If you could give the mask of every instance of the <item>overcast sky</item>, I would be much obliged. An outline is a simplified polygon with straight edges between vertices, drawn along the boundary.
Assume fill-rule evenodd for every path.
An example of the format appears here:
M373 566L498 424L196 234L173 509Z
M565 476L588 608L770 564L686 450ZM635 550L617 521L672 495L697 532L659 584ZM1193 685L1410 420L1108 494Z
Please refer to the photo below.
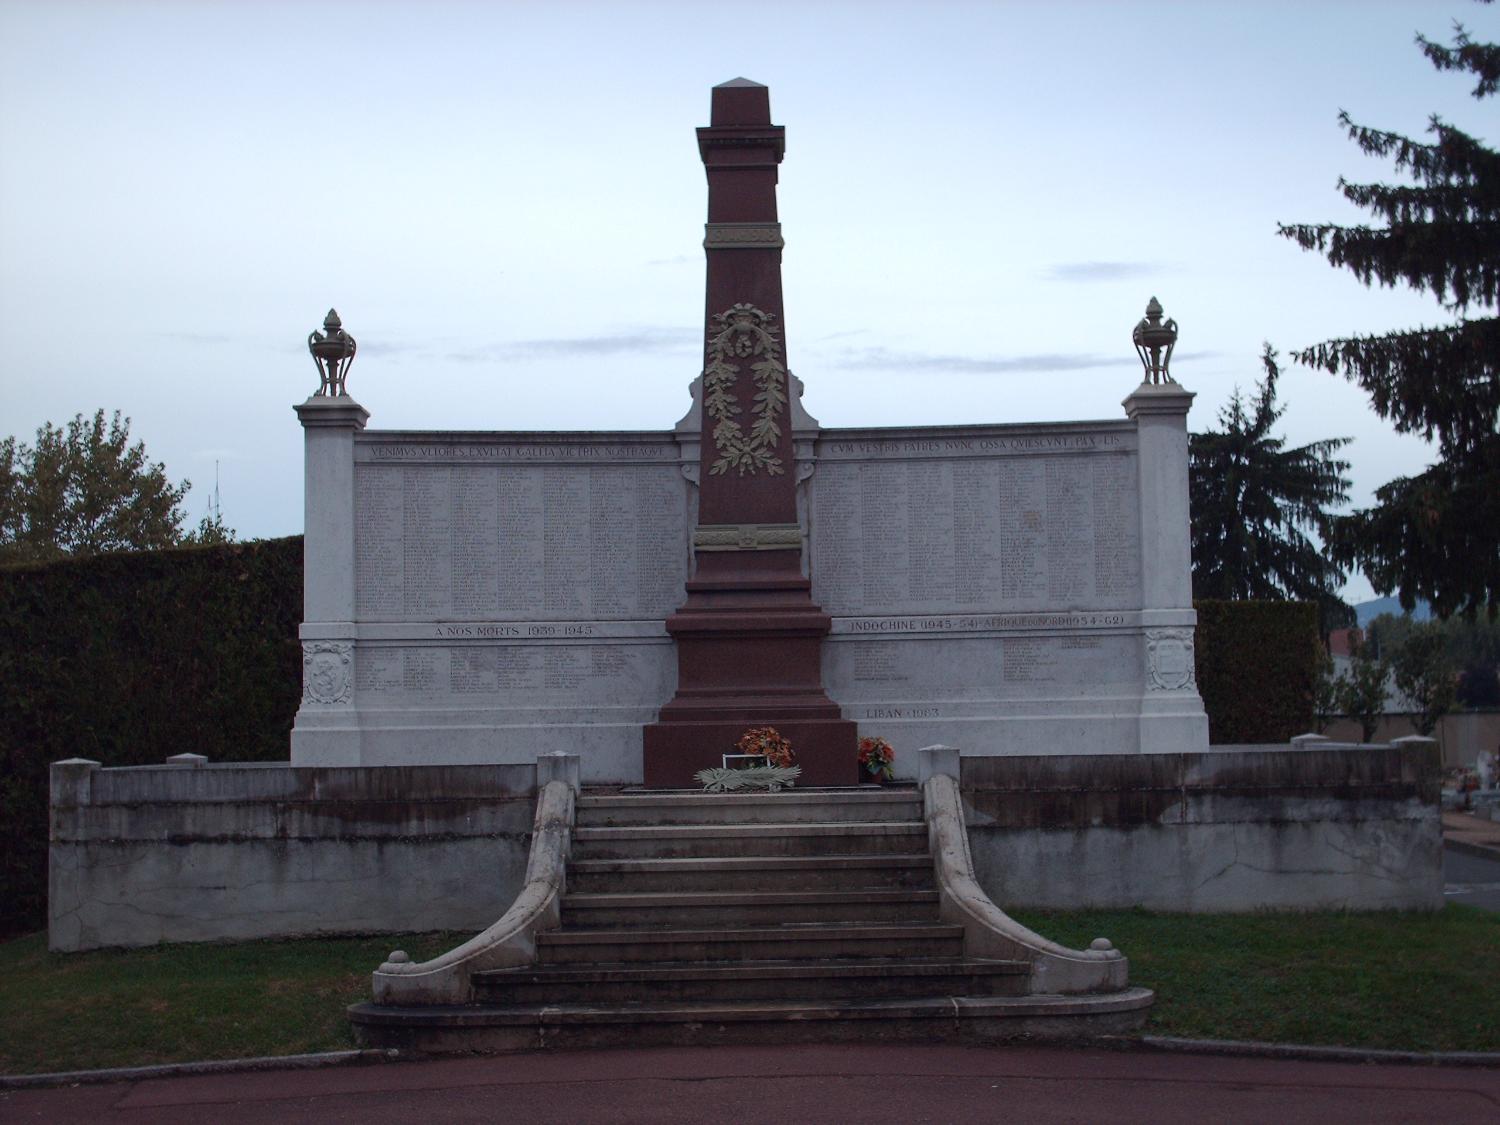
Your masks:
M1015 422L1122 417L1120 402L1141 379L1129 332L1154 293L1182 329L1172 373L1197 397L1189 428L1209 427L1235 386L1251 388L1263 339L1286 351L1331 336L1442 322L1436 302L1404 291L1373 291L1276 235L1276 222L1364 219L1335 193L1337 179L1390 180L1389 164L1363 157L1336 125L1340 107L1363 123L1419 135L1432 112L1493 141L1494 102L1474 102L1462 77L1435 73L1412 42L1417 31L1447 42L1454 17L1484 40L1500 39L1500 12L1461 0L1257 3L547 3L0 2L0 432L29 440L41 422L119 408L171 476L194 484L184 506L196 524L220 469L224 521L248 538L301 532L301 432L291 408L318 386L304 339L334 304L361 346L348 383L378 429L666 429L687 410L686 387L701 365L703 176L693 129L707 123L711 85L741 75L770 85L774 120L788 129L780 189L789 365L806 383L805 405L826 426ZM1349 435L1356 506L1392 476L1419 471L1433 456L1423 441L1397 436L1344 381L1290 364L1281 386L1291 442Z

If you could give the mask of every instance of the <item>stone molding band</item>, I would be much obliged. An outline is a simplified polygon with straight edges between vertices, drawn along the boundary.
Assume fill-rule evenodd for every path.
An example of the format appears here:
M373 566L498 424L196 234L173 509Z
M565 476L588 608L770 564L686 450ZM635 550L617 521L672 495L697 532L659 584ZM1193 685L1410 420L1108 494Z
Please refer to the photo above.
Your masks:
M801 529L797 523L782 524L731 524L701 525L694 529L693 546L698 551L776 550L800 549L802 541Z
M705 249L784 249L780 223L749 223L727 222L727 223L705 223L705 236L703 244Z

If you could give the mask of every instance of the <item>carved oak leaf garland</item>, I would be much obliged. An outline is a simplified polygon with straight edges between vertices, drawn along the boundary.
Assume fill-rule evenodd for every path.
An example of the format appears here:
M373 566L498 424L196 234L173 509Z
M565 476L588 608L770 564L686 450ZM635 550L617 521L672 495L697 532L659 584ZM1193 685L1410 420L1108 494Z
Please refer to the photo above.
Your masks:
M770 476L784 472L781 460L773 455L782 433L777 420L787 406L786 369L780 361L780 348L775 331L769 326L773 316L747 303L737 303L723 313L714 314L708 338L708 362L704 372L704 409L715 422L712 434L718 457L710 468L710 474L721 474L734 467L742 474L764 468ZM752 358L751 369L757 392L753 397L752 420L748 437L735 417L743 412L732 390L740 369L735 361Z

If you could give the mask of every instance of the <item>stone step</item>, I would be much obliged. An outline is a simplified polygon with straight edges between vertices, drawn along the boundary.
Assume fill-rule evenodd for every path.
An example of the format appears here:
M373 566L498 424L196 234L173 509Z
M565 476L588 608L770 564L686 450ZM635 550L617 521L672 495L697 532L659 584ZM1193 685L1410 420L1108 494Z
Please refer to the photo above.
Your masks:
M861 961L701 963L648 965L626 964L496 970L476 974L474 981L481 1003L509 1006L540 1004L583 1004L592 1005L697 1001L919 998L937 996L1022 995L1028 982L1029 965L1020 961L882 960Z
M925 853L905 854L817 856L785 856L769 864L763 858L734 856L659 859L576 860L568 865L567 886L569 893L635 893L669 891L801 891L893 888L932 889L935 885L931 856Z
M574 828L572 854L574 859L682 858L697 856L771 857L846 854L907 854L927 848L927 830L924 821L840 823L775 823Z
M537 934L537 964L701 962L894 958L957 959L963 954L963 928L936 921L886 924L826 924L666 930L555 930Z
M799 1000L600 1005L386 1007L364 1002L348 1009L358 1043L365 1047L409 1049L438 1053L619 1046L710 1045L737 1043L775 1043L899 1041L973 1043L1036 1037L1068 1038L1127 1034L1143 1025L1154 995L1148 989L1134 988L1103 995L945 996L909 999Z
M740 823L767 823L913 820L922 818L922 799L915 787L869 787L853 789L799 789L770 793L707 793L701 790L640 793L584 794L576 804L577 824L582 827Z
M686 892L567 894L561 899L561 919L564 930L608 928L645 928L789 925L807 923L859 923L924 921L937 919L938 894L935 890L863 889L854 891Z

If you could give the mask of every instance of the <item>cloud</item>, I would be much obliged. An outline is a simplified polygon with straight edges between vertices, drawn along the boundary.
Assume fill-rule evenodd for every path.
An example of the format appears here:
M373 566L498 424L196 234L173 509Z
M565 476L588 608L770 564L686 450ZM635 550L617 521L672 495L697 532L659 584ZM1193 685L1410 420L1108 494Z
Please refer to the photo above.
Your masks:
M407 353L417 350L419 345L408 343L402 343L384 340L357 344L359 355L369 356L373 355L386 356Z
M462 362L487 362L506 359L586 356L590 357L624 354L683 353L698 347L699 333L696 329L676 328L662 328L604 335L500 342L448 353L447 358Z
M1094 261L1055 264L1041 273L1044 280L1067 282L1097 282L1112 281L1141 276L1154 272L1159 268L1155 263L1143 262L1120 262Z
M935 371L965 374L989 374L1028 373L1114 367L1133 361L1133 357L1105 357L1083 353L1053 353L1013 356L983 357L914 352L895 352L878 347L846 350L838 366L913 371Z

